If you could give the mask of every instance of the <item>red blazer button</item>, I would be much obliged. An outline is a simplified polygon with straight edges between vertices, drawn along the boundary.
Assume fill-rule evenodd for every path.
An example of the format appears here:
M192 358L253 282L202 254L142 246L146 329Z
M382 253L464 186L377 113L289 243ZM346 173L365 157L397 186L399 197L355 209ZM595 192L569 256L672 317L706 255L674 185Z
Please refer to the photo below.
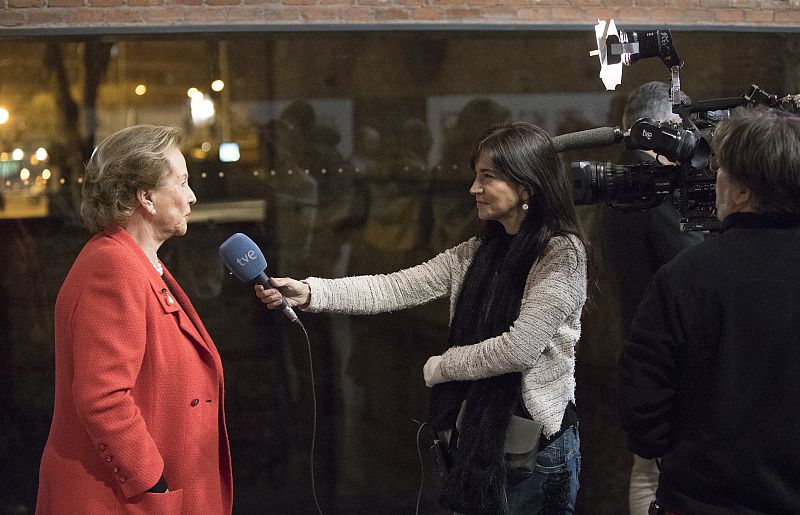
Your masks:
M194 399L191 401L191 405L193 406L197 406L199 403L200 402L199 399Z
M104 457L105 461L107 462L111 462L113 458L111 457L113 456L108 455Z
M122 483L126 482L127 478L123 476L122 476L118 478L118 480L121 484Z
M111 468L113 473L118 473L119 471L119 467L115 466Z

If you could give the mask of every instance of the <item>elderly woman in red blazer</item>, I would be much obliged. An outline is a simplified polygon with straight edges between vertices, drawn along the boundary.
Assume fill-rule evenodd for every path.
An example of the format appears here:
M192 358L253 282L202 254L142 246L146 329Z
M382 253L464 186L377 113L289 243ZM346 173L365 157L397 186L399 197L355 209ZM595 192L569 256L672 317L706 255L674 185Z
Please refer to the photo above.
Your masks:
M219 354L188 298L156 256L158 248L170 237L184 235L195 195L189 186L186 163L179 149L180 133L174 128L141 125L121 130L101 143L87 165L80 214L94 234L73 265L59 293L55 311L55 409L49 436L41 461L37 513L63 515L124 514L229 514L232 510L232 474L223 403L223 373Z

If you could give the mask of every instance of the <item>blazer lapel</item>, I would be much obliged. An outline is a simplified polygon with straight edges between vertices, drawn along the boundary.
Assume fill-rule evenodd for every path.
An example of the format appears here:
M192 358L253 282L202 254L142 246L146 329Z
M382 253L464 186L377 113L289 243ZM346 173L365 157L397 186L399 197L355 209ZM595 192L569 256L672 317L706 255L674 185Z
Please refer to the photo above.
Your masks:
M221 372L221 361L211 338L186 294L182 289L168 270L164 268L163 282L166 286L167 293L161 295L162 306L168 312L167 308L178 307L182 309L176 309L179 323L182 330L195 341L195 343L207 352L212 356L220 374ZM170 307L168 295L174 295L174 304Z
M141 248L127 231L123 227L115 226L104 231L106 235L128 247L139 256L143 270L147 270L146 274L152 289L165 313L174 313L177 318L181 330L193 341L194 345L211 356L220 375L222 378L222 366L220 357L210 337L193 307L188 297L175 280L168 270L164 267L164 273L161 277L155 271Z

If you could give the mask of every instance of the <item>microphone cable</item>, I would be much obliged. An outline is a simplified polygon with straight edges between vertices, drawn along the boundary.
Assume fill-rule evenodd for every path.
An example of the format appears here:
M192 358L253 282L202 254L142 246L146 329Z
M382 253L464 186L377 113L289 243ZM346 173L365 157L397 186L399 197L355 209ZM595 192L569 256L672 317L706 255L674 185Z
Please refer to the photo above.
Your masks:
M416 445L420 466L420 482L417 499L415 511L415 515L419 515L419 512L424 483L424 474L425 474L423 457L422 455L420 441L420 436L424 427L428 425L427 422L421 423L414 419L411 420L420 425L419 426L416 437Z
M306 339L309 364L310 379L312 394L313 415L312 430L312 438L310 452L310 475L312 494L319 515L324 515L319 503L316 491L314 461L315 447L317 428L317 400L310 338L307 331L299 318L294 321L302 330ZM419 425L416 436L416 447L420 468L420 481L415 510L415 515L419 515L419 512L424 485L424 477L425 473L423 456L421 450L420 437L423 429L430 424L426 422L422 423L414 419L411 419Z
M319 503L316 490L314 460L317 426L317 400L311 347L309 335L299 318L294 321L303 330L307 344L309 367L313 410L312 435L310 451L310 476L313 499L319 515L324 515Z
M320 506L316 490L314 461L318 414L317 413L317 399L311 345L308 333L302 322L298 317L294 322L300 327L304 334L307 346L312 397L313 414L312 421L312 437L310 451L310 477L313 499L319 515L325 515ZM415 511L415 515L419 515L419 511L423 492L425 471L423 457L421 449L420 438L422 431L428 425L427 421L422 423L414 419L411 419L419 425L416 436L416 445L420 468L420 481L417 498Z

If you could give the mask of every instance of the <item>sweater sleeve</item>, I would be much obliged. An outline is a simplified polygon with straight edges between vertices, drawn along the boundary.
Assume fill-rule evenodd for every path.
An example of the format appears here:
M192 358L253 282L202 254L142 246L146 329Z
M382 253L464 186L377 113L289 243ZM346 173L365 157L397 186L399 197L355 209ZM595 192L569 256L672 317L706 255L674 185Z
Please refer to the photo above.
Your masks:
M347 277L336 279L326 279L311 277L306 279L311 290L310 302L306 310L310 312L330 312L350 314L372 314L384 312L396 311L420 305L445 296L451 291L454 281L460 278L462 266L470 261L478 245L478 241L474 238L453 248L443 252L426 262L410 268L389 274Z
M73 340L74 377L72 393L77 411L94 444L95 451L109 469L124 470L124 478L120 476L120 486L125 496L129 498L145 491L156 484L164 468L163 459L146 426L145 421L131 394L131 390L136 383L146 349L145 293L150 284L136 284L136 275L130 272L138 268L120 252L109 257L106 266L96 267L87 273L80 297L71 318L71 328Z
M442 374L448 380L473 380L531 369L543 353L549 348L554 337L568 318L579 313L586 299L586 259L584 247L576 238L554 237L545 254L534 264L528 278L518 317L506 333L471 345L450 348L443 356L441 367Z
M669 287L667 267L662 267L656 275L632 322L629 338L625 341L619 360L619 377L617 385L617 393L623 430L627 432L628 446L632 452L645 458L661 457L670 449L673 435L672 419L673 405L676 394L675 382L676 362L673 349L683 340L679 319L677 299Z

